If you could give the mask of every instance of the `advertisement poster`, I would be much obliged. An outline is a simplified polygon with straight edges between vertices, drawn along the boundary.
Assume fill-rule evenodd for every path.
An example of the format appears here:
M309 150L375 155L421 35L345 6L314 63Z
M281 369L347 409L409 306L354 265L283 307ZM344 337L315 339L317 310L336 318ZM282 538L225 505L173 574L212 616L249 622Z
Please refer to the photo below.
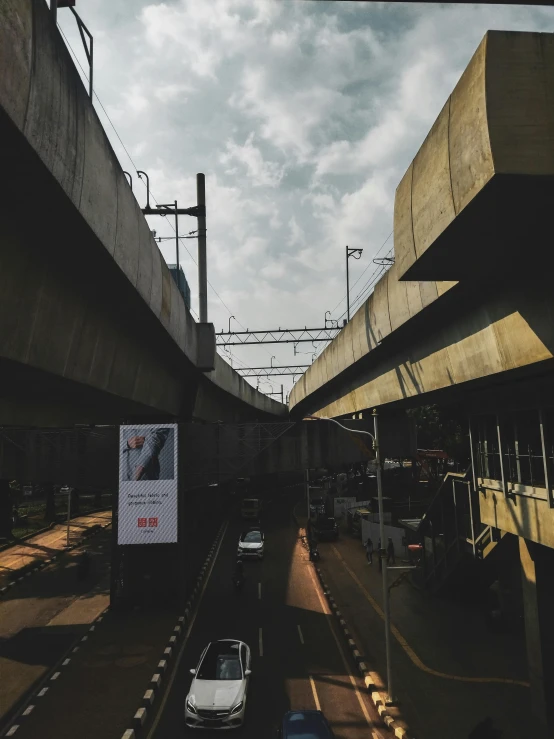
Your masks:
M150 424L146 425L120 426L119 471L118 545L177 543L178 519L177 511L178 501L177 446L178 426L170 424L161 425Z

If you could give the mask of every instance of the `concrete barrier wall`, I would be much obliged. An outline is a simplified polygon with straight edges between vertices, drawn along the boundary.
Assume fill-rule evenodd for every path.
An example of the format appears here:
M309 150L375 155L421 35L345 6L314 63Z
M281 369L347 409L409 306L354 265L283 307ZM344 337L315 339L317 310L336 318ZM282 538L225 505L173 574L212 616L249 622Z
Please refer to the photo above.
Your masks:
M531 291L522 291L517 283L504 283L481 298L482 304L473 306L466 300L466 309L446 323L438 310L426 327L427 332L407 337L402 349L383 355L379 361L360 370L358 374L313 401L314 406L308 410L309 397L303 402L302 411L335 417L365 409L420 397L439 390L448 390L467 383L536 365L539 373L541 363L554 359L554 301L547 299L549 279L546 273Z

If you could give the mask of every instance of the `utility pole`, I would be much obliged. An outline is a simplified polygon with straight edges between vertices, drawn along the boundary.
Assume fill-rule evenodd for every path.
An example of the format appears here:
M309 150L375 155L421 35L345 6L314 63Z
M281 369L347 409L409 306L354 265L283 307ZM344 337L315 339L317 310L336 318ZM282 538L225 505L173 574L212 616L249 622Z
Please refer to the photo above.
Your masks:
M364 249L350 248L346 245L346 267L347 301L347 322L351 321L350 320L350 308L349 285L349 264L348 260L352 257L359 260Z
M393 702L392 666L391 665L391 640L390 617L390 595L388 587L388 575L386 557L385 532L381 461L378 430L378 416L377 409L374 409L372 414L374 419L374 445L376 468L378 496L379 526L381 546L379 550L379 557L381 562L385 628L385 642L387 673L387 689L389 702Z
M309 469L306 469L305 472L306 491L307 513L308 521L310 517L310 498L309 473Z
M282 383L281 385L281 402L283 405L284 401L284 387Z
M174 201L175 211L175 230L176 252L176 256L177 278L177 286L180 292L180 272L179 249L179 238L178 215L178 205L177 200Z
M385 560L386 549L385 544L384 513L381 468L381 457L379 445L377 412L375 408L372 414L374 418L374 434L368 431L348 428L333 418L309 415L304 418L312 420L332 422L351 434L369 435L373 440L377 473L378 500L381 546L379 550L379 556L382 566L383 602L384 606L386 658L387 672L387 681L388 703L393 703L392 673L390 641L390 595L387 583L387 564Z
M207 296L207 261L206 238L205 192L205 177L203 173L197 173L197 204L199 213L198 218L198 267L199 289L199 316L200 322L204 323L208 322Z

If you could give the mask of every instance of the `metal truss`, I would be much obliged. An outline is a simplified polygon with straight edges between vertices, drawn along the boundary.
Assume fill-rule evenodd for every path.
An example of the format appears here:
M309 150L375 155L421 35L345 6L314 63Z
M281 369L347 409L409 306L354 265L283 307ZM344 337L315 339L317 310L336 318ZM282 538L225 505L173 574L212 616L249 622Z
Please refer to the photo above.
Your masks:
M278 366L243 368L237 368L236 371L240 373L242 377L259 377L301 375L303 372L312 365L306 365Z
M290 343L309 342L320 342L333 340L341 329L337 327L311 328L306 327L299 329L284 329L252 331L230 332L222 332L216 333L216 346L233 346L251 344Z

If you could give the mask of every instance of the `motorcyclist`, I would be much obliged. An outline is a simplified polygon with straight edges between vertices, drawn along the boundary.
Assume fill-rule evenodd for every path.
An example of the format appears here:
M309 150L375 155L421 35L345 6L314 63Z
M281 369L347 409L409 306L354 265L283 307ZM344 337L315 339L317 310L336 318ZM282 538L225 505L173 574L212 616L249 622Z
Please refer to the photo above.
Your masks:
M241 560L237 560L235 567L235 571L233 577L233 582L236 587L240 587L244 583L243 563Z

